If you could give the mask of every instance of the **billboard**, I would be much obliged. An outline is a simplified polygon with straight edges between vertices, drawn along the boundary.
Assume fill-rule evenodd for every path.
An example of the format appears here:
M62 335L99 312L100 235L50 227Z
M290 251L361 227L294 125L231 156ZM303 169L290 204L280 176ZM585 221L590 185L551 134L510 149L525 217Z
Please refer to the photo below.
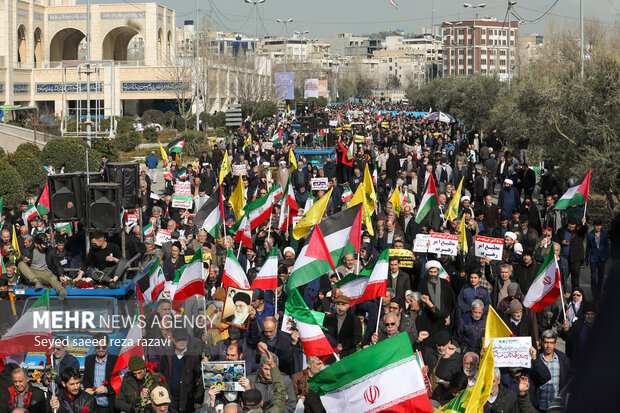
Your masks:
M304 98L318 98L319 96L319 80L317 79L306 79L304 83Z
M276 72L275 75L275 79L276 97L279 99L291 100L294 99L294 73L290 72Z
M328 85L327 80L319 80L318 91L318 96L327 98L328 96Z

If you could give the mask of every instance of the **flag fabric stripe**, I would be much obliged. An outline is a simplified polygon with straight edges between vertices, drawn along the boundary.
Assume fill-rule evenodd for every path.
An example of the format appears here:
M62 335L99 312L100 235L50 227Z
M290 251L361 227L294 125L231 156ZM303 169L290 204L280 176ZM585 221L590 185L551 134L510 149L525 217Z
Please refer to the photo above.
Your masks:
M272 290L277 288L278 262L278 250L276 246L271 251L261 269L254 280L250 288L252 289L259 288L265 290Z
M389 265L389 249L385 249L381 254L372 267L363 269L359 275L353 274L348 275L334 285L334 288L340 288L343 294L347 296L350 300L350 305L355 305L361 302L375 298L385 296L387 284Z
M587 202L589 190L591 170L589 170L585 176L578 185L572 187L568 189L558 201L555 206L555 210L564 210L570 206L583 204Z
M203 251L201 246L196 252L189 263L185 264L183 267L175 271L175 278L174 283L176 286L173 297L173 306L175 309L180 307L186 299L195 295L200 295L204 296L205 292L203 276L203 265L202 261L203 257Z
M39 352L43 351L47 353L52 350L41 342L45 339L51 339L51 322L44 326L37 325L35 329L35 318L39 319L43 319L42 315L50 312L49 293L48 289L42 295L10 329L0 340L0 356L4 357L26 352ZM40 314L38 317L34 314Z
M559 268L555 255L555 250L551 247L548 253L529 289L523 301L523 305L537 312L541 311L556 300L560 295L560 281L561 283Z
M222 206L220 205L221 197L221 185L199 210L194 218L194 222L196 226L207 231L213 238L218 238L219 232L219 227L223 221L222 210Z
M245 272L237 260L232 251L233 250L228 247L227 254L222 281L224 287L232 286L237 288L244 289L250 289L250 285L247 279Z

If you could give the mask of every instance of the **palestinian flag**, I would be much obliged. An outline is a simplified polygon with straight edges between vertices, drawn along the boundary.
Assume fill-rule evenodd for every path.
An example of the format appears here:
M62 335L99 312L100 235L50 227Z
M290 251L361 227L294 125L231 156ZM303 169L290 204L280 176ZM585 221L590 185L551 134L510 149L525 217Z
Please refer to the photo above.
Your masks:
M245 213L250 220L251 230L253 230L267 220L271 216L275 198L275 194L279 189L279 185L276 185L264 196L249 203L244 207Z
M124 342L125 342L131 345L122 346L111 375L110 384L118 395L122 382L123 375L128 371L128 363L130 358L134 356L144 357L144 350L142 346L142 330L138 321L139 320L134 320L131 326L128 330Z
M166 280L162 268L161 263L159 258L156 258L148 270L148 272L144 272L143 274L136 283L138 296L143 305L147 305L156 301L159 295L164 288Z
M587 203L588 199L589 189L590 184L591 168L580 182L579 184L568 189L564 194L558 201L555 206L555 210L565 210L570 206L583 204Z
M278 227L281 231L286 231L292 223L292 218L296 216L298 211L298 206L296 201L294 192L291 181L291 177L289 174L289 177L283 199L282 204L281 210L279 218Z
M37 209L33 203L29 204L25 212L25 217L27 221L29 221L35 218L39 215L39 213Z
M65 233L68 234L73 230L72 224L69 222L61 222L63 223L58 223L54 224L55 229L59 234L63 229L67 232Z
M50 210L50 199L48 183L46 182L45 186L36 203L36 207L39 214L42 215L49 214Z
M350 300L350 305L352 306L364 301L379 297L384 297L386 292L389 269L389 249L385 249L371 267L364 268L359 275L353 273L349 274L332 287L339 288Z
M345 254L359 252L361 239L362 205L360 204L328 217L314 227L314 231L310 237L310 241L304 245L297 258L287 284L287 292L318 278L332 269L331 263L339 263ZM325 254L321 249L324 244L327 246L329 254Z
M560 295L560 284L561 280L560 276L559 267L555 256L555 252L554 248L550 248L548 253L529 289L523 301L523 305L537 312L541 311L556 300Z
M42 340L51 340L51 322L52 324L50 309L49 290L46 289L44 293L37 300L18 320L0 340L0 357L4 357L27 352L38 352L49 353L51 350L50 346L42 343Z
M167 149L168 149L168 153L181 153L183 150L185 143L185 138L181 138L174 140L168 144Z
M420 203L417 214L415 219L415 223L420 224L427 215L432 208L438 205L438 196L432 172L428 177L427 187L426 191Z
M278 132L272 136L271 141L272 142L274 146L282 142L283 135L282 133L282 129L281 124L278 128Z
M223 273L222 283L225 288L229 286L237 288L246 290L250 288L250 285L247 279L245 272L236 258L231 248L227 248L227 254L224 269L224 275Z
M154 228L152 222L150 222L145 226L143 228L143 232L144 236L153 235L154 235Z
M196 252L190 261L181 268L175 271L175 279L173 283L176 287L172 298L173 308L178 309L186 299L195 295L205 296L205 290L203 276L203 251L201 246Z
M304 351L306 357L316 356L324 360L336 352L330 344L323 331L323 327L319 324L314 316L307 306L298 290L294 288L291 292L285 304L286 311L296 322L298 330Z
M354 138L351 142L351 143L348 148L346 156L348 157L346 158L352 161L355 155L355 140Z
M187 170L188 169L184 168L180 171L179 172L176 179L185 180L188 178Z
M277 289L278 271L278 248L274 247L270 252L261 269L257 275L250 288L252 289L259 288L263 290L273 290Z
M342 156L341 160L342 164L352 167L353 163L352 160L353 159L348 157L348 153L349 149L343 144L341 140L339 140L338 143L339 147L342 152Z
M340 112L338 112L338 114L337 119L339 124L342 124L343 123L343 119Z
M252 248L251 229L250 222L247 214L243 215L241 220L240 220L229 229L229 233L234 234L234 240L239 243L249 248Z
M340 413L346 405L346 411L359 413L366 412L402 412L433 413L421 370L415 358L407 333L402 333L359 351L324 369L308 380L313 390L318 393L325 410L329 413Z
M350 188L346 187L344 191L341 198L343 203L345 203L353 197L353 193L351 192Z
M224 218L224 211L222 193L220 186L198 211L194 218L194 222L197 227L206 230L213 238L217 239L219 236L219 230Z

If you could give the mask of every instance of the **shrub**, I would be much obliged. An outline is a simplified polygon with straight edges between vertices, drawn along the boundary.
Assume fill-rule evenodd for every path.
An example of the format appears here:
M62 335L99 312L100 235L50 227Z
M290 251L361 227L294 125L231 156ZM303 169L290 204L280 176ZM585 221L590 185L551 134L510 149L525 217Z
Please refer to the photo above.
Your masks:
M40 159L31 153L22 151L9 154L6 159L15 169L21 178L21 181L23 185L23 190L28 197L38 195L44 183L46 175L46 172Z
M212 127L213 128L219 128L217 127L225 126L226 113L222 111L221 111L219 112L218 112L213 115L208 116L206 120L208 126Z
M16 169L5 159L0 160L0 193L3 194L3 209L7 211L10 209L17 209L24 198L25 200L25 194L22 181L20 176Z
M205 141L205 135L202 131L189 130L184 132L182 137L186 139L183 154L189 156L194 156L199 154L202 146Z
M151 123L157 123L163 126L166 121L166 117L162 111L154 109L150 109L145 111L142 116L142 124L147 125Z
M145 127L143 132L143 136L147 142L157 142L158 137L158 133L156 129L153 127Z
M66 172L77 172L86 170L86 151L89 147L83 139L71 137L60 137L50 140L43 149L41 159L43 165L52 165L58 171L63 163L66 165ZM91 171L95 171L99 165L101 158L100 153L90 147L89 153L89 166Z
M114 147L111 140L104 138L98 138L96 139L92 139L91 148L96 151L101 155L105 155L109 158L110 162L120 162L120 154L118 150Z
M5 148L0 147L0 159L1 159L5 158L6 154L6 153L4 149Z
M134 127L135 122L133 116L125 116L121 118L117 118L117 135L119 135L127 133L135 130Z
M35 156L35 157L40 158L42 152L38 145L37 145L33 143L22 143L17 147L15 152L24 152L29 153Z
M225 126L220 126L214 130L214 135L217 137L226 137L228 132L228 128Z
M141 141L141 133L134 130L124 133L120 135L113 141L114 147L123 152L129 152L135 150Z
M169 110L165 112L165 124L167 127L174 128L176 119L177 116L175 112L171 110Z

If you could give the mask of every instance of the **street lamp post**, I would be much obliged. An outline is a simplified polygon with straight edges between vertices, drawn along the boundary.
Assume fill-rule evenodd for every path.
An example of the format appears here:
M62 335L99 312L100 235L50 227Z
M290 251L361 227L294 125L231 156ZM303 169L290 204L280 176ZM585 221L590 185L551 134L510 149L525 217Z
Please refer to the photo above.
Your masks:
M258 87L256 84L258 72L257 62L258 50L258 45L257 22L257 5L266 1L264 0L244 0L245 2L252 5L254 9L255 30L254 31L255 40L254 57L254 75L255 81L254 88Z
M463 6L465 8L472 8L473 19L472 32L473 41L472 44L473 49L472 54L473 54L472 63L472 74L476 74L476 63L475 59L476 55L475 53L476 45L475 24L476 20L475 9L478 8L482 8L486 7L486 3L482 3L475 5L470 4L468 3L464 3Z
M508 54L507 58L508 58L507 64L508 84L508 89L510 89L511 83L511 27L511 8L518 3L517 2L508 0L508 31L507 33L508 37L507 41L508 45Z
M284 72L286 72L287 67L287 56L288 48L287 46L289 34L288 29L288 23L292 23L294 19L290 18L286 20L278 19L276 19L276 22L281 23L284 25L286 37L284 43L284 50L285 48L284 55Z

